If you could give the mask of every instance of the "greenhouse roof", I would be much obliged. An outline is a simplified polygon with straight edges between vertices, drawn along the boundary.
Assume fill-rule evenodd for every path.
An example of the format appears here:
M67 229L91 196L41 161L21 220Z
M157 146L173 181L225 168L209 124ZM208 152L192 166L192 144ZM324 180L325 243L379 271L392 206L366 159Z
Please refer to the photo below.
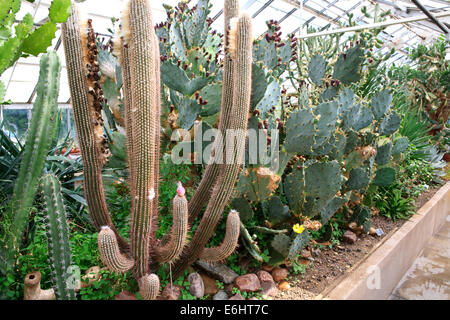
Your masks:
M266 30L266 21L270 19L278 20L284 34L297 32L299 37L306 35L306 27L301 30L300 25L308 25L320 31L325 28L329 30L342 28L347 20L347 13L354 13L353 19L357 24L370 26L373 22L373 18L367 18L361 11L362 6L366 6L369 13L374 12L376 4L383 11L391 10L387 20L391 21L414 17L424 17L424 13L412 1L404 0L371 0L367 1L353 0L303 0L303 4L297 0L241 0L241 8L249 13L253 19L253 29L255 38ZM430 42L443 33L442 24L444 30L450 28L450 0L420 0L421 4L434 16L440 21L441 27L429 20L425 20L389 25L380 35L385 42L385 46L382 50L389 50L393 47L398 49L388 62L395 63L404 63L407 59L405 48L419 43ZM28 57L19 59L16 63L2 74L1 79L6 87L6 93L5 100L11 100L13 104L7 108L30 108L35 98L35 91L39 70L39 57ZM120 17L120 12L125 0L85 0L80 5L89 17L93 19L96 32L107 36L111 33L107 29L112 27L111 17ZM18 21L28 13L32 14L38 25L45 23L51 0L37 0L31 3L24 1L17 17ZM65 65L64 53L61 43L61 33L59 29L51 46L57 50L63 63L63 68L60 87L59 102L68 106L70 97ZM223 30L223 0L212 0L211 16L214 20L212 27L218 30ZM176 5L179 0L151 0L155 24L165 20L166 14L162 4Z

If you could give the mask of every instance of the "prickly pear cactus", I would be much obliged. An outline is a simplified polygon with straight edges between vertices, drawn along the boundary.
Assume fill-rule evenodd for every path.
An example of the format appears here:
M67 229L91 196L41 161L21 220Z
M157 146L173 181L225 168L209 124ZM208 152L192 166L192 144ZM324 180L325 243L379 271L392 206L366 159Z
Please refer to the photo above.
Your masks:
M310 220L321 226L332 220L334 215L345 207L351 219L367 231L370 227L370 207L363 205L365 193L371 188L390 185L395 179L395 157L408 148L408 141L393 138L400 125L400 116L391 109L392 96L389 89L370 91L366 82L369 72L376 72L376 67L387 58L373 54L373 48L379 46L378 31L356 33L341 44L340 35L300 40L289 34L286 42L291 49L290 60L285 71L273 56L278 48L275 43L282 43L278 33L277 24L271 22L268 31L254 48L254 55L267 76L266 95L257 95L262 98L254 105L249 125L264 130L264 136L269 142L274 140L270 129L278 129L280 152L278 176L282 176L277 189L265 199L253 190L260 188L260 181L250 174L256 169L250 166L246 169L248 174L241 177L238 188L251 203L256 218L260 211L265 220L261 222L274 233L270 248L271 255L294 260L310 239ZM280 80L290 81L292 88L286 89L279 85L280 91L269 91L277 86L269 80L274 75L287 75ZM277 233L273 226L291 231L286 233ZM348 24L354 26L351 15ZM274 210L275 202L279 207ZM259 86L253 92L259 92ZM288 208L286 215L283 208Z
M161 65L161 79L163 84L170 89L170 94L166 95L166 111L176 117L176 121L172 122L168 129L182 128L189 130L197 119L199 117L217 116L220 106L222 86L220 69L222 62L219 57L222 50L221 34L216 33L210 26L212 20L209 16L211 5L209 0L199 0L195 6L188 6L187 2L180 2L174 7L164 4L168 20L157 25L155 30L160 43Z

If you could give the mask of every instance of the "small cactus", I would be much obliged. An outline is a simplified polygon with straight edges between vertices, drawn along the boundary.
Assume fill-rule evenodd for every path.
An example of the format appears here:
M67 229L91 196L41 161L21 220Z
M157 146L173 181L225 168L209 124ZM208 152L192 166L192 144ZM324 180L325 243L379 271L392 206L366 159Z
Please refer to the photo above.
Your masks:
M67 284L70 276L69 271L72 263L70 247L69 232L66 220L66 213L61 192L61 185L56 176L48 174L41 178L41 187L46 209L46 217L45 215L48 243L49 253L56 299L61 300L75 300L75 294L74 289Z
M59 81L61 69L60 61L56 52L52 51L41 56L39 78L37 88L37 97L34 103L32 117L29 129L27 135L25 145L17 179L14 186L14 191L6 212L8 219L12 222L5 245L6 251L5 256L5 260L0 259L0 270L4 273L15 264L15 256L19 248L19 242L22 237L24 230L28 220L29 212L36 194L38 187L39 180L42 174L46 158L50 149L52 138L52 134L57 114L57 102L59 90Z

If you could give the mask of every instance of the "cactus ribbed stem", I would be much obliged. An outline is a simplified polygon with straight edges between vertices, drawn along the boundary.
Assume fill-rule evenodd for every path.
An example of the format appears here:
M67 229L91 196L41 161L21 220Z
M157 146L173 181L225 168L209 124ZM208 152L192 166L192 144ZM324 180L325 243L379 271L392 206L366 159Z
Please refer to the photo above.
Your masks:
M130 259L120 252L120 251L116 236L112 229L108 226L104 226L101 230L98 235L98 244L101 260L102 258L103 263L107 266L109 270L120 273L123 273L131 269L134 265L134 261Z
M239 175L241 161L244 155L246 130L247 130L248 116L250 108L251 86L252 54L252 39L251 20L248 15L244 14L238 19L235 39L236 43L230 43L230 46L236 46L235 66L233 86L233 106L231 114L232 120L231 127L236 135L236 144L231 144L227 141L225 147L227 151L232 147L234 150L233 157L234 161L230 163L221 164L221 173L212 193L211 199L208 204L206 211L192 240L174 267L174 273L176 277L181 275L184 270L197 259L212 235L215 228L228 201L232 193L234 185Z
M200 253L199 259L209 262L223 261L227 258L233 253L237 246L240 232L240 220L239 215L237 211L232 210L227 218L226 227L226 232L225 237L223 241L220 246L211 248L206 248Z
M129 50L128 45L124 43L124 39L120 37L120 42L115 44L121 47L120 58L122 70L123 88L123 99L125 118L126 142L127 159L129 172L128 179L128 183L131 187L132 182L135 181L135 172L133 164L133 134L132 111L131 111L133 107L131 91L130 67L129 62ZM134 207L134 190L135 189L131 188L131 206Z
M180 254L185 246L188 229L188 204L184 195L176 195L173 200L173 224L170 231L161 242L161 246L155 247L155 254L157 262L169 263L173 262Z
M147 274L142 277L138 280L139 290L139 292L144 300L154 300L157 296L159 292L160 284L158 276L154 274Z
M234 67L235 63L231 58L229 50L229 32L230 20L239 15L239 0L225 0L224 5L224 34L226 53L224 57L222 92L221 108L218 128L224 137L226 129L230 128L232 116ZM214 183L216 182L220 171L220 165L216 163L211 163L206 168L199 185L189 203L189 223L191 224L201 211L208 200L210 198ZM223 147L223 143L221 146L214 146L217 147Z
M154 183L155 196L152 209L152 218L153 222L151 227L150 244L151 246L155 246L156 240L156 234L158 227L159 201L159 172L160 150L161 128L160 124L161 116L161 87L160 76L158 76L157 79L156 114L155 143L154 155L155 159L154 166L154 174L155 178ZM159 50L155 50L155 65L154 63L155 70L155 74L160 75L160 55ZM155 33L155 46L159 46L159 40Z
M66 220L66 212L63 201L61 191L61 184L55 175L48 174L41 178L41 182L42 192L46 207L46 225L48 242L49 254L51 265L53 282L55 287L55 292L57 300L75 300L75 293L73 288L69 288L67 282L70 275L69 272L72 262L68 226Z
M5 258L0 260L0 270L6 274L6 270L14 265L14 260L22 238L23 232L27 223L30 209L37 191L38 185L50 147L53 136L55 119L57 114L57 101L59 90L59 81L61 66L57 53L53 51L43 55L40 61L40 71L37 89L37 97L33 107L33 112L29 130L27 134L24 150L17 179L14 187L14 191L7 210L7 219L11 222L11 226L8 232L9 236L5 247Z
M128 251L128 245L124 239L118 235L110 217L107 206L104 191L101 172L102 168L103 160L99 155L99 127L101 127L98 117L98 102L93 96L89 94L90 90L87 65L93 65L97 61L90 61L88 54L88 39L86 26L81 24L80 17L76 3L72 2L72 12L66 23L62 24L62 33L66 59L67 70L75 123L83 161L83 182L85 198L88 204L89 211L96 228L99 229L103 226L108 225L113 229L117 236L121 250ZM90 89L97 90L99 85L98 80L96 85Z
M157 42L152 20L151 7L148 0L130 0L123 16L123 27L125 40L129 47L130 77L132 85L131 92L133 104L132 114L133 132L133 163L136 173L131 185L133 191L135 204L132 208L131 217L131 248L132 254L136 261L134 272L136 277L140 278L148 273L150 258L150 241L153 209L156 196L155 186L156 150L156 138L159 134L159 120L158 116L160 112L159 89L159 69L157 73L156 65L159 65L159 46Z

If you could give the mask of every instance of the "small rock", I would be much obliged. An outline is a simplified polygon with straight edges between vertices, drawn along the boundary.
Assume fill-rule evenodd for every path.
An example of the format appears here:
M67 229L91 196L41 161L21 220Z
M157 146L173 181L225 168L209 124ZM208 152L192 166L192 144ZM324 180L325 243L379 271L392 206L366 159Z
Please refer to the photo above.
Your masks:
M370 227L369 232L368 231L369 235L375 236L373 235L377 235L376 230L374 227Z
M311 261L310 259L306 260L305 259L302 259L298 262L300 262L300 264L304 265L308 265L312 262Z
M381 237L382 236L385 234L383 230L380 228L379 228L375 230L377 235Z
M262 295L271 296L275 296L279 293L272 276L266 271L262 270L261 270L257 272L257 275L260 281L262 290L261 293Z
M192 273L188 275L188 280L190 284L189 289L189 291L192 295L197 297L198 298L202 298L205 294L205 288L203 280L199 273Z
M178 300L181 294L181 290L179 286L174 286L170 284L168 284L163 290L161 294L161 300Z
M263 266L263 270L268 272L272 272L272 270L276 267L264 264Z
M130 292L126 290L125 290L116 295L114 299L117 300L138 300L135 295Z
M261 270L257 272L257 276L261 283L262 282L274 282L274 280L270 273L266 271L262 270Z
M352 222L350 223L349 223L348 227L350 230L355 232L360 230L361 229L357 224L356 222Z
M256 274L245 274L247 275L240 276L236 278L235 283L236 286L240 291L245 292L253 292L257 291L261 289L261 285L259 280Z
M214 263L206 262L198 259L195 265L210 275L214 278L226 284L228 284L233 283L233 282L238 276L238 274L228 267L220 263Z
M238 294L235 295L228 299L231 300L245 300L242 295L238 293Z
M301 256L306 259L310 258L311 256L311 254L309 250L303 249L301 252Z
M215 295L219 290L216 280L203 273L199 274L201 275L204 285L205 289L205 295Z
M285 279L286 278L288 274L288 270L284 268L274 268L272 272L273 281L278 282Z
M228 295L224 290L220 290L213 296L213 300L228 300Z
M278 288L282 291L286 291L290 289L291 288L288 282L286 281L281 281L283 282L279 283Z
M270 283L271 282L265 282L261 284L262 289L261 294L265 296L275 296L277 295L279 290L274 282Z
M352 244L356 242L357 241L357 237L355 233L351 231L347 230L343 235L342 239L346 242Z

